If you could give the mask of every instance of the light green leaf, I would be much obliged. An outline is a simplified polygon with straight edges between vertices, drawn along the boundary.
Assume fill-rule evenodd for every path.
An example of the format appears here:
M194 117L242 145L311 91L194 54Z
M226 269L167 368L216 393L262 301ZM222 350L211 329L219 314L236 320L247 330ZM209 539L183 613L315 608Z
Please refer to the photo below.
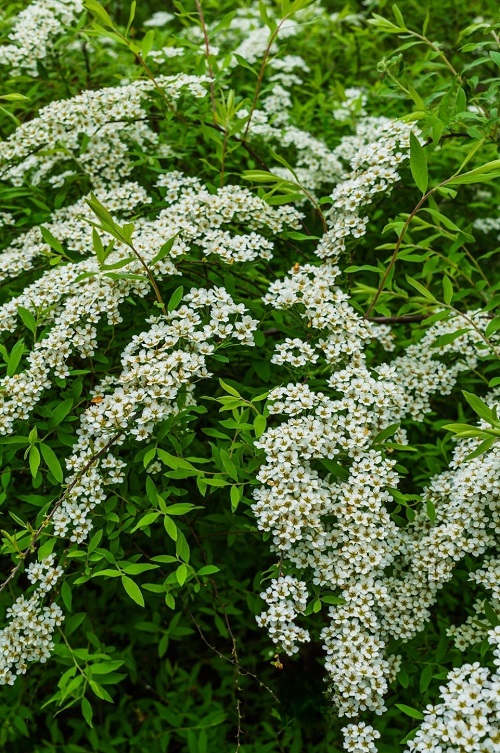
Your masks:
M64 477L62 468L60 463L56 455L50 446L43 443L41 443L40 448L42 456L47 466L54 477L59 483L62 483Z
M443 287L444 302L449 305L451 302L454 293L453 286L448 276L444 275L442 283Z
M404 704L395 704L396 708L400 709L404 713L409 716L416 719L423 719L424 717L423 713L418 710Z
M124 574L121 578L122 584L125 590L132 600L142 607L145 605L144 598L141 591L140 587L129 577Z
M418 139L412 131L410 134L410 167L413 178L417 186L424 195L426 193L428 184L428 171L426 154Z

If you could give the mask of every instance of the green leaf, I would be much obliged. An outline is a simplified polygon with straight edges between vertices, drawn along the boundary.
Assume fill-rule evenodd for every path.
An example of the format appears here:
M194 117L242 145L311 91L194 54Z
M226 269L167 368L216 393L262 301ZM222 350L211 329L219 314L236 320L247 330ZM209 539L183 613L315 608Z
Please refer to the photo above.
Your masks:
M392 9L395 19L399 26L403 28L403 29L407 27L404 21L403 16L400 10L396 4L392 5Z
M198 576L202 576L209 575L219 572L220 570L221 569L214 565L206 565L201 568L197 573Z
M265 430L267 421L264 415L259 414L254 418L253 425L255 432L256 439L257 438L261 437Z
M410 167L413 178L417 186L424 195L426 193L428 184L428 171L426 154L418 139L412 131L410 134Z
M382 443L396 432L400 426L400 422L396 423L388 426L377 434L373 440L373 444L377 444Z
M38 449L35 445L31 445L29 452L29 465L32 476L34 478L36 477L40 464L40 453Z
M135 575L155 569L159 567L158 565L147 563L130 563L120 564L122 571L130 575Z
M446 181L446 185L461 185L488 182L500 177L500 158L487 163L469 172L453 177Z
M184 293L184 288L180 285L172 294L167 305L167 310L170 312L176 309L178 305L181 301Z
M436 520L436 512L434 504L430 498L426 502L426 508L427 516L432 523Z
M413 718L420 720L424 718L423 713L418 710L404 704L395 704L396 708L397 708L407 715Z
M465 458L466 462L479 456L490 449L497 440L497 437L493 436L488 437L481 442L478 447Z
M93 727L92 720L93 716L93 712L92 707L90 703L86 697L82 697L81 702L81 711L84 718L88 726Z
M30 101L30 98L18 93L10 93L8 94L0 95L0 99L6 101Z
M168 515L164 515L164 526L167 534L173 541L177 541L178 535L178 530L176 524Z
M128 23L126 28L125 35L128 35L133 22L135 17L136 9L136 0L132 0L129 15Z
M327 595L321 597L321 601L326 604L329 605L341 605L346 603L345 599L342 597Z
M454 293L453 286L449 278L445 274L442 282L443 288L444 302L449 305L451 302Z
M500 316L496 317L490 321L485 330L485 336L488 338L500 329Z
M55 238L53 234L48 229L43 226L40 226L40 231L44 241L54 250L59 254L66 255L63 247L59 240Z
M52 552L54 548L56 543L56 537L51 537L46 540L39 548L37 554L38 560L41 561L48 557Z
M71 589L66 579L61 585L60 590L61 597L65 606L68 611L71 611L72 605L72 594Z
M419 292L421 293L421 295L431 302L438 303L437 299L433 295L429 290L416 280L407 275L406 276L407 282Z
M62 468L60 463L56 455L50 446L49 446L41 442L40 447L42 456L47 466L57 482L62 483L64 477Z
M179 584L181 587L185 583L187 576L188 572L188 568L186 564L182 563L181 563L177 569L176 572L176 577Z
M473 394L462 390L462 393L469 404L477 415L489 422L494 424L498 422L497 421L494 413L480 398Z
M92 690L96 696L113 704L113 700L109 693L99 684L93 680L89 680L89 684Z
M468 424L461 423L446 424L442 428L448 431L450 431L460 436L467 437L478 436L481 432L475 427L473 427Z
M191 511L195 509L200 509L200 508L189 503L174 503L176 504L169 505L167 509L167 515L184 515Z
M123 587L132 600L142 607L145 605L144 598L142 594L141 590L137 584L129 577L125 575L122 575L121 579Z
M165 257L169 255L172 249L176 239L177 235L173 236L173 237L163 244L160 250L157 255L153 258L150 264L153 265L164 259Z
M239 392L233 387L228 384L221 379L219 379L219 382L221 386L226 392L235 397L241 398L241 396Z
M110 17L106 11L102 6L97 0L84 0L84 7L88 10L105 26L112 28L114 28Z
M36 320L32 313L27 309L21 306L17 307L17 312L25 326L34 334L36 333L37 325Z
M487 600L484 600L483 605L483 610L488 620L493 627L499 626L500 622L499 617L496 611L490 604Z
M156 521L160 514L158 511L154 511L145 514L134 527L130 532L131 533L135 532L138 529L146 527L150 525Z
M233 480L238 481L238 472L234 463L231 459L228 452L221 448L220 451L220 455L224 468L228 474Z
M241 500L242 495L242 491L241 487L235 486L231 486L230 490L230 494L231 508L232 512L235 512Z
M14 345L11 351L8 359L7 370L7 376L13 376L16 372L24 352L24 341L25 340L21 339Z
M92 674L105 674L116 671L119 668L125 663L121 660L112 660L96 663L91 665Z
M142 41L141 46L141 55L144 61L149 54L153 46L154 42L155 33L153 29L150 29L146 34Z
M440 348L452 343L464 334L470 331L471 328L463 328L453 332L438 336L431 346L433 348Z

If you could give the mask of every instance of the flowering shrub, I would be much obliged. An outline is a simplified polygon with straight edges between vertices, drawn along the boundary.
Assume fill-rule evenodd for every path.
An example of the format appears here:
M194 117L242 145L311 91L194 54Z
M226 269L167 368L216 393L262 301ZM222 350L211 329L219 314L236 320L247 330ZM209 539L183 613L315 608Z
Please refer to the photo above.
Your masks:
M390 9L375 1L340 5L299 0L238 5L228 2L99 4L98 0L10 3L0 15L0 392L1 526L0 743L7 751L120 753L125 751L373 753L498 751L500 743L500 505L498 199L499 33L494 2L480 0L481 16L470 22L467 7L446 2L424 15L410 0Z

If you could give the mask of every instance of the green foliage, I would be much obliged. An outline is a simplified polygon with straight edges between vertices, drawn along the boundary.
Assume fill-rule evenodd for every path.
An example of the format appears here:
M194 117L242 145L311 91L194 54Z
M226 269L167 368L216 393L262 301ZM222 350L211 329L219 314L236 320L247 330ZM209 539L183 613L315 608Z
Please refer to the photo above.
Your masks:
M405 421L409 447L393 438L401 424L389 425L375 436L372 447L395 458L406 481L394 492L391 516L397 525L408 525L421 510L433 524L437 510L420 496L432 475L448 466L454 437L482 439L468 459L482 455L499 440L500 419L482 397L500 383L494 337L499 330L498 240L472 224L498 213L499 57L496 3L482 0L473 11L487 20L470 23L470 3L447 1L430 7L408 0L390 8L388 3L324 2L328 12L339 14L333 30L316 19L310 0L260 2L254 7L271 43L289 18L305 26L302 35L285 39L252 62L237 54L233 65L224 33L240 7L228 0L202 3L215 48L206 50L196 2L84 3L85 11L62 31L49 58L37 61L37 76L0 66L0 137L5 141L51 102L126 80L149 80L170 72L211 76L209 96L193 101L182 94L174 105L157 85L145 116L158 139L155 144L130 143L133 176L153 197L152 205L113 211L93 193L87 201L98 272L83 272L79 282L98 276L111 283L146 279L129 265L144 264L150 296L124 296L123 321L100 324L93 356L70 355L68 373L56 377L28 417L16 420L14 433L0 437L0 482L2 581L16 568L15 577L0 594L2 611L26 588L25 562L46 557L60 545L47 517L67 492L67 464L83 411L103 397L95 392L104 377L118 374L124 348L151 316L178 312L191 288L222 286L259 321L253 349L221 341L208 359L210 376L196 385L197 405L181 392L174 413L156 426L154 437L141 444L128 434L118 447L127 471L92 513L93 530L86 541L63 540L64 576L54 591L66 617L55 633L53 657L45 664L34 664L11 686L0 686L0 748L13 753L114 753L141 752L341 753L343 724L325 694L319 634L331 607L345 602L339 595L312 583L305 616L315 615L311 644L292 658L281 655L255 620L263 605L258 595L283 568L269 535L259 531L250 506L264 455L258 441L275 420L265 404L270 388L296 380L321 389L324 372L310 364L299 372L270 362L277 336L302 337L300 305L287 311L266 309L262 300L268 286L294 264L303 265L324 228L334 182L309 191L296 166L301 147L246 138L260 98L274 89L265 67L267 57L300 54L308 67L304 84L293 89L292 113L300 128L334 149L353 129L355 114L340 122L331 116L334 101L344 102L347 88L361 85L368 95L368 112L418 123L422 137L411 136L410 159L397 192L372 207L367 235L347 248L342 279L357 312L376 321L394 323L398 353L451 314L480 308L491 320L483 335L484 355L481 370L465 371L451 396L436 395L425 422ZM204 181L210 194L231 183L248 186L272 207L297 202L305 215L301 229L279 232L273 259L226 266L214 255L181 256L177 274L158 281L153 270L169 259L178 236L169 237L146 267L135 239L142 221L167 205L157 177L173 168ZM447 628L471 614L474 595L467 578L475 564L460 562L424 629L415 639L392 647L403 659L387 700L388 712L373 722L382 733L380 753L393 753L416 726L427 703L435 703L448 670L463 663L463 654L448 641ZM1 210L14 216L14 224L0 224L2 249L19 234L37 225L46 249L35 265L2 282L0 305L17 297L50 268L62 268L76 259L51 224L52 214L92 190L83 162L68 154L74 173L46 189L29 177L15 185L0 177ZM51 332L50 307L32 312L27 298L17 309L15 327L0 334L0 376L14 378L25 370L30 351ZM0 15L0 41L8 42L10 23L26 4L11 1ZM474 328L473 320L432 344L437 353ZM347 464L339 457L323 462L322 473L342 480ZM175 16L169 26L147 27L148 17L166 8ZM478 643L467 649L466 661L480 661L489 649ZM497 610L486 601L484 612L490 625L498 624ZM127 251L118 263L106 264L117 247ZM163 48L183 50L182 56L156 56ZM374 346L368 353L371 367L381 359Z

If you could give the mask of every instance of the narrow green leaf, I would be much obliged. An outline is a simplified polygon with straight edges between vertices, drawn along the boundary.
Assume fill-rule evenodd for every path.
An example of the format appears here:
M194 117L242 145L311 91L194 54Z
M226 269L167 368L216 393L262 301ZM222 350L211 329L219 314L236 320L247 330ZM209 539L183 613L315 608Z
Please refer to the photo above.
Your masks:
M429 290L416 280L407 275L406 276L407 282L419 292L421 293L421 295L431 302L438 303L437 299L433 295Z
M151 264L152 265L157 263L170 254L176 239L177 235L173 236L173 237L163 244L160 250L156 256L152 259Z
M418 139L412 131L410 134L410 167L413 178L417 186L424 195L426 193L428 184L428 171L426 154Z
M141 590L137 584L129 577L125 575L122 575L121 579L123 587L132 600L138 604L139 606L144 607L145 602Z
M197 573L198 576L202 576L214 574L220 571L220 570L221 569L214 565L206 565L201 568Z
M491 423L495 421L495 416L492 410L477 396L471 393L462 390L462 393L469 404L477 415Z
M230 457L228 452L222 448L220 451L220 455L224 468L228 474L233 480L238 481L238 472L234 463Z
M404 704L395 704L396 708L400 709L404 713L409 716L416 719L423 719L424 717L423 713L418 710Z
M156 511L150 512L145 514L134 527L130 532L131 533L135 532L138 529L146 527L150 525L155 522L158 517L159 517L160 513Z
M453 291L453 286L450 280L447 275L444 275L442 283L443 287L444 302L449 305L453 297L454 289Z
M434 504L430 498L426 502L426 508L427 516L432 523L436 520L436 512Z
M219 379L219 382L221 386L225 391L231 395L236 397L241 398L241 396L239 392L233 387L229 385L221 379Z
M37 325L36 320L32 313L27 309L18 305L17 312L25 326L34 334L36 333Z
M241 499L241 487L235 486L231 486L230 490L230 494L231 508L232 512L235 512L238 506Z
M254 418L253 425L255 432L256 438L259 438L264 432L266 428L266 417L260 414Z
M490 449L497 440L497 437L491 435L482 441L477 448L466 457L465 460L468 461L477 457L478 457Z
M181 563L177 569L176 572L176 577L179 584L181 587L185 582L187 577L188 571L187 565L183 563Z
M49 446L41 442L40 447L42 456L47 466L54 477L59 483L62 483L64 477L62 468L60 463L56 455L50 446Z
M177 541L179 532L175 523L168 515L164 515L164 526L167 534L173 541Z
M54 250L61 255L66 255L63 247L59 240L56 239L52 233L48 229L43 226L40 226L40 231L44 241Z
M113 24L109 15L99 2L96 0L84 0L84 7L88 10L103 24L108 27L113 28Z
M12 376L15 374L24 352L24 341L25 340L21 339L14 345L11 351L8 359L7 370L7 376Z
M40 453L38 449L35 445L32 445L29 451L29 455L28 457L30 470L33 478L35 478L37 474L40 464Z
M93 712L92 707L90 703L86 697L82 697L81 702L81 709L83 717L88 726L93 727L92 720L93 716Z
M500 316L496 316L493 320L490 321L485 330L485 336L488 338L500 329Z
M151 51L152 47L153 47L155 34L154 29L150 29L146 34L142 41L141 48L141 55L144 61Z
M167 305L167 310L170 312L176 309L182 299L184 292L184 288L180 285L172 294Z
M446 181L446 185L461 185L488 182L500 177L500 158L487 163L469 172L453 177Z

